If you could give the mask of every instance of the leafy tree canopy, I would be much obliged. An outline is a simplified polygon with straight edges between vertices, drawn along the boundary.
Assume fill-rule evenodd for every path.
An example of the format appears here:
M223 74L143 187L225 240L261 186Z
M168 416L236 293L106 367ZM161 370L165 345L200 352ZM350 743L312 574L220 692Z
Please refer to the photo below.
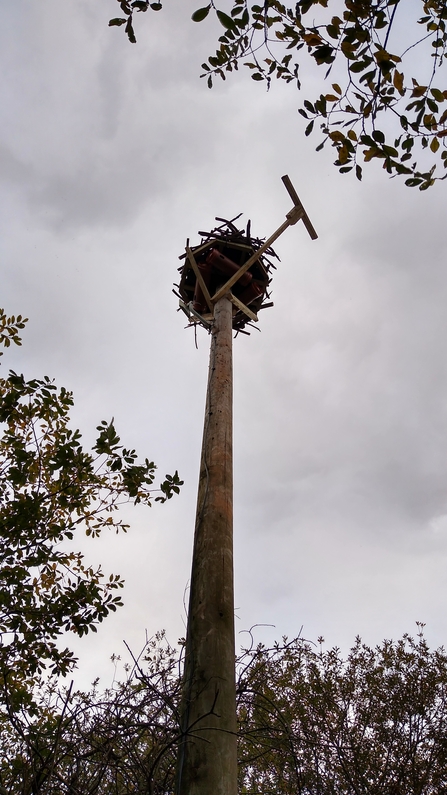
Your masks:
M445 71L447 0L352 0L299 0L291 8L277 0L267 0L260 4L245 0L222 1L219 6L213 1L198 9L192 15L193 22L201 22L213 12L223 27L216 51L201 67L211 89L216 76L224 79L242 63L251 70L251 77L269 87L274 77L301 88L301 72L305 78L314 71L304 68L306 60L324 71L321 75L322 91L319 95L305 99L299 111L307 121L306 136L316 129L320 132L319 151L328 143L336 149L335 164L343 174L354 170L358 179L362 179L362 163L379 158L388 174L404 176L406 185L424 190L447 176L442 170L447 167L447 90L443 86ZM149 9L160 10L161 4L139 0L117 0L125 16L110 20L109 25L123 25L131 42L136 42L132 14Z
M374 649L358 640L345 658L337 648L326 649L297 638L268 648L261 644L245 651L237 662L239 792L243 795L440 795L447 791L447 656L444 649L430 650L421 632L416 639L406 635L396 642L385 641ZM96 686L90 693L58 692L51 682L41 689L38 714L33 718L18 712L0 728L3 752L0 762L0 791L49 795L129 795L136 792L171 795L175 788L176 748L182 737L179 728L179 706L181 691L181 655L168 645L162 634L151 640L128 671L127 677L102 694ZM191 726L187 741L198 741Z
M97 429L98 435L92 451L87 451L82 447L80 431L69 428L70 410L73 405L72 393L57 387L49 378L26 380L23 376L11 371L7 378L0 378L0 689L2 698L12 709L32 700L30 679L47 667L55 673L67 673L74 665L75 659L69 649L57 646L57 639L68 630L81 636L92 630L122 603L119 593L124 581L117 575L104 576L101 568L94 569L86 564L82 554L72 550L72 540L82 531L91 536L98 536L104 529L127 530L118 512L119 504L130 501L150 506L153 499L164 502L178 492L181 484L178 473L167 475L157 490L153 488L156 465L148 459L138 462L135 450L122 447L113 422L102 421ZM0 314L0 341L8 347L10 340L20 344L19 332L26 320Z

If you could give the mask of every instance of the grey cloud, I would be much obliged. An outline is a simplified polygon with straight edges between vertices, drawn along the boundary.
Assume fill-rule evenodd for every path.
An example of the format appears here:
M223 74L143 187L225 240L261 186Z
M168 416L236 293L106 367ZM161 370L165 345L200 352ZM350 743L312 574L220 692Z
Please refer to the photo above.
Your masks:
M75 422L90 432L99 418L115 415L123 437L159 462L163 472L178 466L187 483L181 497L166 510L134 515L135 531L122 540L87 544L85 553L128 577L127 608L103 629L104 656L117 650L123 636L138 644L139 633L166 626L173 638L183 633L183 591L188 582L209 337L199 331L197 353L192 333L184 330L171 289L185 239L213 222L214 216L245 211L258 235L268 234L282 221L290 203L279 179L288 171L321 237L312 244L300 223L277 242L281 261L273 283L274 308L259 317L262 333L235 340L235 474L237 599L241 628L260 620L276 623L278 632L296 633L303 623L308 637L327 632L333 642L347 643L359 631L372 641L410 629L416 619L427 620L435 643L446 640L447 468L446 274L443 211L444 184L423 195L411 192L370 165L361 184L336 174L330 153L314 154L314 142L301 137L297 95L288 87L274 87L268 95L245 75L209 93L196 76L209 48L207 26L189 26L187 7L143 18L136 48L104 24L108 3L15 2L1 36L9 37L0 57L12 77L3 87L5 115L1 153L8 175L3 231L4 301L31 316L23 350L11 352L10 365L37 375L48 372L76 392ZM83 664L94 669L96 649L86 643ZM18 24L30 7L36 27Z

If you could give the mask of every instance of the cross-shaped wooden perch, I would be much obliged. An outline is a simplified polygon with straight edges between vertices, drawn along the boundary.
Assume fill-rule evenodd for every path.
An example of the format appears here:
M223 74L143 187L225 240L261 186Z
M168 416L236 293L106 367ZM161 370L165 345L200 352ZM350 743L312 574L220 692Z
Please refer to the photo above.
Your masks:
M247 261L240 267L237 273L233 274L223 286L211 297L211 301L215 303L229 292L233 286L240 278L265 252L284 231L290 226L295 224L302 219L311 238L315 240L318 236L298 196L288 175L283 175L282 180L294 204L293 208L286 214L286 219L283 223Z

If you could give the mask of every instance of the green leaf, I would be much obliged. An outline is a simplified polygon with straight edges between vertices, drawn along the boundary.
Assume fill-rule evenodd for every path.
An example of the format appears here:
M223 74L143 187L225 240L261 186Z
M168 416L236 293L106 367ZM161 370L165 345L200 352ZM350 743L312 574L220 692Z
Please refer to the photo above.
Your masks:
M108 24L110 26L120 26L127 23L127 19L123 18L114 18L110 20Z
M136 39L132 23L131 17L129 17L127 23L125 30L127 34L128 38L131 43L136 43Z
M432 90L431 88L431 93L436 101L440 102L442 103L445 99L443 92L438 89L434 88Z
M368 61L357 61L351 64L350 65L350 71L354 73L359 73L363 71L369 66L370 62Z
M229 16L223 12L217 9L216 14L219 20L225 29L231 29L235 27L235 24L233 19Z
M208 15L211 7L210 5L207 6L199 9L195 11L192 15L191 19L195 22L200 22L204 20Z
M372 133L372 138L376 141L383 144L385 141L385 137L383 133L379 130L374 130Z
M307 126L305 130L305 135L308 136L309 136L313 129L314 125L314 120L312 120Z

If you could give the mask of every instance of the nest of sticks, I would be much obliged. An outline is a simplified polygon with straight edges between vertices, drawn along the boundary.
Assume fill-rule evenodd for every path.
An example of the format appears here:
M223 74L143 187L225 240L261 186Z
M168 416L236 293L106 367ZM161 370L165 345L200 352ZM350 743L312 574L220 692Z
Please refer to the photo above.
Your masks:
M180 307L188 317L189 325L194 326L198 323L210 330L213 318L213 298L222 287L263 245L265 240L251 236L251 221L242 231L234 223L241 217L242 213L230 220L216 217L220 225L208 232L198 231L202 242L191 248L187 240L186 252L178 258L184 261L179 269L180 281L175 286L174 292L180 300ZM268 248L233 284L228 296L233 303L233 327L236 332L250 334L246 327L256 327L257 315L260 310L271 306L269 287L271 280L271 271L276 268L273 260L280 261L273 248ZM198 269L201 279L197 275ZM201 288L205 285L205 291Z

